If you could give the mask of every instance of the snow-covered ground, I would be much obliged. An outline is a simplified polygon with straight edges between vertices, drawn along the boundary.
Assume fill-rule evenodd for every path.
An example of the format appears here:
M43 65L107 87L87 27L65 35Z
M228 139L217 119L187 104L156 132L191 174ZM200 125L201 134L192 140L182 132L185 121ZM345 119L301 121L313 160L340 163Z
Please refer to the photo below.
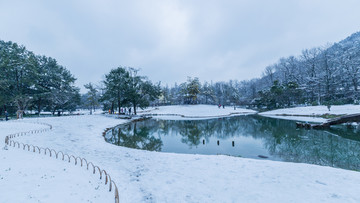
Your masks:
M0 152L0 202L4 203L21 202L113 202L114 197L113 194L108 192L108 188L104 186L104 182L99 180L98 176L94 175L89 171L83 168L43 155L36 154L18 149L13 149L5 150L1 149Z
M114 198L113 194L109 193L107 187L104 187L104 182L87 170L60 160L40 154L26 151L17 148L9 147L6 151L1 144L0 155L0 202L82 202L99 202L104 201L111 202ZM32 130L48 129L50 127L34 123L35 119L25 119L16 121L0 122L0 137L3 141L6 135L21 132L26 132ZM16 139L21 142L21 137ZM38 144L32 141L32 144L36 145Z
M327 120L323 118L319 117L327 114L333 115L337 115L352 114L360 113L360 105L337 105L331 106L330 110L326 107L328 106L314 106L300 107L280 109L265 112L259 113L260 115L270 117L278 118L282 119L295 120L313 122L323 122Z
M325 122L328 120L326 119L321 117L305 116L289 116L291 115L283 116L275 115L259 114L266 117L267 117L279 119L289 120L293 120L297 121L306 122L320 123Z
M291 108L279 109L271 111L260 113L262 115L278 115L299 116L304 115L315 116L320 116L326 114L336 115L351 114L360 113L360 105L337 105L331 106L330 111L328 110L327 106L313 106L299 107Z
M43 147L47 147L85 158L104 169L108 172L118 185L120 196L120 202L360 202L360 194L358 190L360 179L360 173L358 172L306 164L300 164L262 160L256 160L219 155L196 155L152 152L116 146L105 142L102 136L103 130L128 121L100 115L82 115L76 116L37 118L27 119L20 121L0 122L0 139L4 139L7 134L34 129L44 128L28 122L39 122L50 123L54 130L43 133L28 135L13 139L21 142L34 144ZM113 202L113 194L106 191L107 187L95 175L83 168L45 156L15 148L9 147L8 151L0 149L0 202L98 202ZM203 115L208 116L227 115L215 106L208 106L207 114L204 106L191 106L191 114L184 113L180 110L188 107L179 106L167 111L159 109L162 114L179 114L193 116Z
M238 108L234 109L234 106L228 106L219 108L214 105L182 105L180 106L161 106L154 108L149 108L142 111L139 111L138 115L151 115L161 119L174 120L180 120L203 119L207 119L219 117L232 116L250 114L256 113L256 111L248 109Z

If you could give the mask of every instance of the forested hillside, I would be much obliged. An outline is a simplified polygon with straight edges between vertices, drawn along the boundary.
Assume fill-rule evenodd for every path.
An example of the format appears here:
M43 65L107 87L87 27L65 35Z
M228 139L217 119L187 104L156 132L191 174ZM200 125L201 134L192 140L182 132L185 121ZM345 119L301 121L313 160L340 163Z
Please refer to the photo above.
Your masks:
M279 59L276 63L266 67L261 78L254 79L247 81L236 81L209 83L200 84L198 77L194 79L189 78L187 82L175 86L171 88L167 87L163 88L164 95L161 102L174 104L187 103L206 103L232 105L250 105L254 107L271 109L305 104L308 105L315 105L326 104L324 105L359 103L360 57L360 33L358 32L339 42L331 45L303 50L299 56L291 56ZM199 90L190 92L189 90L194 88Z

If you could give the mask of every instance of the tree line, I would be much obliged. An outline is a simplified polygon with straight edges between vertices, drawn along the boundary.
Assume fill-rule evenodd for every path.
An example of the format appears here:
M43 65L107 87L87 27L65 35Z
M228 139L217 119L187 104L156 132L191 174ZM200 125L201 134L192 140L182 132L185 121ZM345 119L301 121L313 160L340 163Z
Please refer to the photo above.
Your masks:
M159 105L168 105L191 104L210 104L233 105L244 105L244 99L245 94L243 94L244 90L243 88L244 82L240 82L235 80L231 80L228 82L218 82L214 83L210 82L205 82L202 84L197 77L194 78L188 77L187 81L180 84L176 84L172 87L167 87L169 86L162 87L162 93L160 97L157 101Z
M64 67L57 63L55 59L49 57L37 55L25 48L26 47L10 41L6 42L0 40L0 115L4 115L5 111L11 114L19 111L23 112L32 111L39 115L43 111L60 114L66 111L70 112L74 111L78 108L88 108L94 110L102 104L103 110L110 110L110 113L120 112L121 108L132 107L134 115L138 108L144 108L150 105L151 102L157 99L161 92L160 83L154 84L145 77L138 74L138 70L130 67L120 67L113 69L105 76L105 80L98 87L90 82L84 86L88 91L86 94L80 95L80 89L74 85L76 78Z
M261 77L244 81L232 80L225 82L200 82L199 78L188 77L187 81L179 84L175 83L172 87L162 86L158 83L154 84L144 76L139 75L139 70L129 67L120 67L112 69L105 77L104 81L97 85L91 83L84 85L88 92L80 96L79 89L73 85L76 79L65 67L58 64L56 60L50 57L36 55L22 46L12 42L5 42L0 40L0 116L6 110L13 113L19 110L34 110L39 114L43 111L49 111L54 114L66 111L73 111L77 108L88 108L94 110L101 107L110 113L121 112L123 108L132 108L135 114L138 108L144 108L151 105L204 104L239 105L262 109L271 109L301 105L358 104L360 97L359 93L360 71L360 31L339 42L332 45L304 50L298 57L292 56L280 59L274 64L266 67Z

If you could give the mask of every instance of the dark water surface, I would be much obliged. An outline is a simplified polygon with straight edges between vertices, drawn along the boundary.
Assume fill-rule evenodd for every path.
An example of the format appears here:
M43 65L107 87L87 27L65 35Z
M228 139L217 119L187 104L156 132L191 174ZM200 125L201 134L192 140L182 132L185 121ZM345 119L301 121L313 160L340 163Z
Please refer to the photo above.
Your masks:
M118 145L133 148L155 151L196 154L220 154L260 159L259 155L271 160L275 160L316 164L355 170L360 170L360 131L355 129L349 129L344 126L337 126L327 130L314 130L296 129L295 121L268 118L255 115L249 116L241 116L217 119L203 120L178 120L180 121L149 119L144 121L118 126L107 132L105 136L106 141Z

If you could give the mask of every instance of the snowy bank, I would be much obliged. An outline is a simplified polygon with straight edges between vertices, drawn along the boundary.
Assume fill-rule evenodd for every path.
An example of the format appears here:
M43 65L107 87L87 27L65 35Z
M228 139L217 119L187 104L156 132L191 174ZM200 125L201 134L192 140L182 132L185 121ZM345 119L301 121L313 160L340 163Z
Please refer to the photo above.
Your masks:
M353 114L360 113L360 105L337 105L331 106L330 110L330 112L327 106L314 106L300 107L280 109L265 112L259 113L259 115L276 118L292 120L296 120L312 122L323 122L327 120L328 119L322 118L321 117L321 116L330 115L337 115L337 116L349 114Z
M48 147L78 156L83 157L106 170L118 184L120 195L120 202L320 202L360 202L360 194L358 190L360 179L360 173L358 172L306 164L285 163L266 160L256 160L226 156L196 155L152 152L116 146L105 142L101 133L106 129L127 121L99 115L85 115L81 116L55 117L32 119L25 119L25 121L37 121L52 124L53 131L15 138L23 143L35 143L39 146ZM82 168L77 172L73 172L76 176L66 179L63 170L78 170L75 166L65 165L52 168L56 161L60 164L68 164L57 160L51 163L49 158L15 148L9 148L9 150L1 150L0 158L2 161L0 169L1 192L0 203L15 200L15 202L25 202L55 200L50 202L63 202L68 200L72 202L84 202L88 200L94 202L113 202L112 195L107 192L102 192L106 187L93 180L90 184L82 181L93 178L92 174ZM0 134L9 133L28 130L30 123L18 122L0 122ZM39 182L41 186L50 183L53 189L36 189ZM21 165L9 160L16 160L27 164ZM57 190L63 195L55 195L51 193ZM13 174L7 174L9 166ZM45 176L50 177L54 176L59 178L40 178ZM22 189L12 190L20 185ZM73 193L75 197L66 197ZM34 130L38 127L34 123Z

